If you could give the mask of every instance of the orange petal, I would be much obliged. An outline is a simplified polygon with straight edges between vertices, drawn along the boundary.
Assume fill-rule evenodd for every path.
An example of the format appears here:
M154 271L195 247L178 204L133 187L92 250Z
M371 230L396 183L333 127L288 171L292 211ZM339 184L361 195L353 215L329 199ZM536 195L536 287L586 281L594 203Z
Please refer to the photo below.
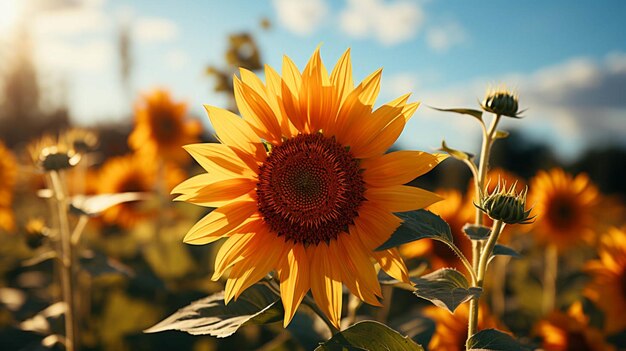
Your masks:
M279 261L284 253L285 243L283 239L278 237L274 234L266 232L264 236L257 232L256 236L262 240L255 241L253 247L255 252L245 257L240 261L235 263L226 283L224 300L226 304L234 297L236 300L243 291L260 280L277 267Z
M400 135L406 123L405 119L401 116L396 118L381 130L374 133L367 143L363 145L354 145L351 150L356 158L364 159L384 154L395 142Z
M416 187L400 185L378 188L370 188L366 190L365 195L366 198L377 205L392 212L405 212L424 208L434 203L443 200L440 196L434 193Z
M401 282L410 283L408 274L408 270L404 262L401 257L397 248L390 249L379 251L374 251L373 254L374 258L378 261L381 267L388 275Z
M280 278L280 289L281 297L285 311L284 318L284 328L289 324L302 300L306 294L310 286L309 279L310 269L307 254L303 246L298 244L294 244L287 250L281 261L278 273Z
M379 207L369 202L364 202L359 211L359 217L355 218L354 222L354 226L350 229L350 233L354 233L361 241L364 246L370 251L382 245L400 225L402 221L388 210Z
M366 183L373 186L380 187L405 184L411 181L429 171L439 163L439 158L429 153L418 151L395 151L379 157L362 160L360 167L364 169L363 178Z
M311 291L314 299L319 308L321 309L335 327L339 328L342 308L342 291L341 272L338 266L341 262L335 262L336 257L331 258L329 249L326 244L322 243L315 247L311 258L310 277ZM329 245L336 245L336 241L331 241Z
M283 136L290 137L297 135L297 131L288 118L283 106L281 97L282 91L282 80L280 76L273 68L268 65L265 65L266 86L269 103L279 120L279 123Z
M173 190L174 193L181 192L181 189L186 192L174 199L177 201L184 201L203 206L214 207L220 207L253 191L256 186L256 181L248 178L235 178L233 179L222 180L206 184L206 183L196 189L188 190L182 188L189 180L182 183ZM190 179L191 180L199 176L197 176Z
M213 172L232 176L229 178L238 177L255 177L256 173L247 164L256 162L246 154L237 155L228 145L214 143L202 143L198 144L193 144L182 146L210 175ZM241 160L240 155L245 155L246 161Z
M339 103L343 103L350 92L354 89L354 85L352 75L352 71L350 55L350 49L347 49L338 61L331 73L330 79L331 83L336 89L336 93L339 98Z
M218 208L213 211L198 221L187 233L183 240L185 243L198 245L207 244L215 241L226 235L234 229L241 225L245 221L255 214L258 208L256 202L249 201L245 202L234 202Z
M336 252L332 253L334 257L342 257L342 264L338 265L341 270L343 282L353 294L369 304L376 306L382 306L376 296L382 297L382 294L376 271L367 251L358 238L353 235L341 234L337 239L337 245L334 245Z

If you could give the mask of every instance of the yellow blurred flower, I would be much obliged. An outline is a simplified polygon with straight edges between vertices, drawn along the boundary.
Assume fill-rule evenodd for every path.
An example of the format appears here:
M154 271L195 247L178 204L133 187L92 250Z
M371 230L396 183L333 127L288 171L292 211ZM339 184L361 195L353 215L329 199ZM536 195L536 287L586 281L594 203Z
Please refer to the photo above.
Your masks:
M626 330L626 231L613 228L600 238L599 253L599 259L587 263L585 271L591 275L591 281L586 287L584 293L605 313L605 330L609 333L613 333Z
M196 176L179 185L173 192L181 194L177 199L217 209L201 220L188 232L185 241L194 244L206 244L227 236L217 255L214 279L218 279L228 268L232 267L225 289L226 302L238 296L247 288L275 269L278 273L282 301L285 308L284 325L288 324L309 288L316 303L334 325L338 327L342 308L342 282L355 295L371 305L380 305L381 292L372 258L393 278L408 282L408 272L397 249L373 251L387 240L401 222L393 213L425 208L440 199L436 194L405 184L433 168L441 160L437 156L417 151L400 151L384 154L400 134L409 118L418 107L418 103L407 103L407 94L373 111L373 106L380 88L381 70L376 71L354 88L349 50L345 52L329 76L317 49L301 74L290 58L284 57L282 77L270 67L266 66L264 83L252 72L241 68L241 78L234 81L235 99L243 118L220 108L205 106L221 144L198 144L185 147L208 173Z
M156 159L161 158L165 160L179 162L186 162L188 157L182 148L183 145L198 142L201 131L201 123L196 120L186 119L186 104L174 101L166 90L157 90L145 95L137 105L135 111L135 127L129 138L129 144L132 149L142 154Z
M155 193L158 179L158 167L156 163L138 154L132 154L109 159L99 171L98 178L99 182L97 190L99 194L110 194L128 192L134 192ZM117 205L105 211L101 217L106 224L114 224L124 228L129 228L138 222L157 215L155 208L151 208L143 201L128 202ZM168 190L185 178L184 171L168 163L165 180Z
M443 351L466 351L465 345L468 331L469 305L470 304L466 303L461 305L456 309L454 315L442 308L434 306L429 306L424 309L423 314L434 321L436 325L436 329L428 346L430 350ZM479 309L478 330L493 328L502 329L496 318L491 315L485 305L480 305Z
M17 177L17 166L16 159L8 148L0 140L0 229L3 229L7 231L13 231L15 227L15 222L12 208L13 198L13 189L16 183Z
M561 169L556 168L549 171L539 171L531 181L528 203L535 208L534 212L537 216L534 225L530 226L537 241L545 245L554 244L559 249L565 249L585 241L589 242L593 239L595 222L594 212L600 197L597 189L585 174L580 174L575 177L566 173Z
M535 334L540 337L542 341L541 345L544 350L549 351L568 351L572 350L589 351L608 351L615 350L615 348L606 343L601 331L589 325L589 318L584 315L581 302L576 302L568 309L567 313L556 311L552 312L546 319L539 321L535 329Z
M464 199L462 194L458 190L448 189L441 189L435 192L445 199L426 208L430 211L438 215L449 224L455 245L460 248L466 257L471 257L471 241L464 233L462 229L465 224L473 221L474 211L474 206L468 201ZM400 247L400 251L403 256L409 258L425 257L429 259L433 270L448 267L452 267L464 272L465 268L459 259L447 245L435 240L429 239L422 239L407 244Z

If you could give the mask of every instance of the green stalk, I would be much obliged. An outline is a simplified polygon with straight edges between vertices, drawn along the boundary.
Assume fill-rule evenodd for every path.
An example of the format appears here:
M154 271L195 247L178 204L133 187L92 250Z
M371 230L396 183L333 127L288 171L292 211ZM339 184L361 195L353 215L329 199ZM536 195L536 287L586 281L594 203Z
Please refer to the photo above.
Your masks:
M488 129L481 123L483 134L479 164L477 177L475 177L475 186L476 192L474 202L480 204L482 198L485 185L485 180L488 170L490 153L497 127L501 117L500 115L496 115ZM482 287L482 283L479 271L480 261L485 254L482 241L472 240L472 264L477 280L475 286ZM468 339L477 332L478 311L478 297L470 299L468 329ZM476 207L475 218L475 225L483 225L483 211ZM494 236L492 231L491 237Z

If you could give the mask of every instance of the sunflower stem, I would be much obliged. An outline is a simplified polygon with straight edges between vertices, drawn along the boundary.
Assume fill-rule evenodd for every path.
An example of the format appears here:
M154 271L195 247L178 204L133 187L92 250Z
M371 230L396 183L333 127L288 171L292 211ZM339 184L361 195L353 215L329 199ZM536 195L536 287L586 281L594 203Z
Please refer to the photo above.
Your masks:
M544 275L543 278L542 303L542 311L544 315L549 313L555 308L556 286L556 282L558 271L558 250L557 246L553 244L549 244L545 249Z
M474 204L480 204L482 200L485 186L485 180L488 172L491 147L494 141L497 126L502 116L497 114L487 129L484 123L481 124L483 135L478 169L477 174L474 172L475 197ZM484 258L487 260L493 248L489 249L491 238L496 237L491 246L495 246L499 232L496 236L493 229L491 235L484 248L483 241L476 240L472 240L472 265L476 279L473 286L482 288L482 283L484 272L481 273L481 264ZM479 297L475 297L470 300L469 312L468 331L467 342L477 330ZM475 215L475 225L483 225L483 213L481 209L476 208ZM496 224L494 221L494 229Z
M334 335L340 332L340 330L334 326L334 325L326 316L323 311L319 308L315 302L309 295L305 295L304 299L303 299L302 303L309 307L314 312L320 317L327 326L329 329L332 335Z
M72 264L73 260L69 221L67 214L67 200L64 187L61 178L61 174L57 171L51 171L49 174L53 188L57 209L60 241L61 283L62 297L66 307L64 317L66 344L67 351L74 351L77 346L77 340L75 332L74 311L73 292L74 284Z

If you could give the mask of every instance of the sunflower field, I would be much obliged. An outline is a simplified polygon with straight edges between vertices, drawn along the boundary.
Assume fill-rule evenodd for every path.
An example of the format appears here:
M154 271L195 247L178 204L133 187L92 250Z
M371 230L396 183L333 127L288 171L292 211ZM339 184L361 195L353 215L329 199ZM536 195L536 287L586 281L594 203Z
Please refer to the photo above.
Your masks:
M50 87L34 53L39 32L28 24L39 12L21 9L11 0L1 0L0 12L23 16L21 22L0 14L3 22L14 21L10 37L0 43L0 119L0 350L194 350L376 350L626 351L626 147L614 138L563 158L554 146L560 136L522 127L532 119L544 88L583 91L593 84L582 80L595 73L617 87L617 103L606 108L623 120L626 54L611 54L606 75L578 60L570 65L572 75L554 74L533 93L527 89L529 78L521 79L522 89L507 88L509 75L498 81L479 80L484 93L472 106L453 96L429 100L385 78L381 67L372 68L357 39L338 49L331 36L296 52L282 51L267 64L268 51L283 47L268 43L274 32L295 24L281 17L304 6L302 22L330 5L323 1L273 1L278 17L263 18L251 28L230 30L219 38L219 53L198 69L203 84L214 84L204 99L188 98L173 84L137 84L143 80L172 74L152 68L144 43L172 34L155 19L141 31L132 11L123 12L115 28L119 99L111 98L108 85L86 74L87 88L111 116L91 123L74 114L84 92L64 93L62 79ZM384 14L396 8L407 29L423 16L411 1L371 1L348 4L347 24L359 24L371 14L391 27ZM75 4L50 1L35 5L38 10L67 6L86 12L66 23L72 28L91 28L88 11L105 11L112 2L79 1ZM457 126L456 132L433 143L419 139L425 134L439 134L446 123ZM381 49L368 49L373 58L397 43L380 27ZM585 105L593 96L579 98L574 107L583 111L598 101L613 104L610 94ZM197 64L194 59L173 55L171 63L180 69ZM60 56L75 65L68 72L81 71L89 61L72 61L69 51ZM602 115L581 130L590 134ZM611 128L623 138L626 134L616 122Z

